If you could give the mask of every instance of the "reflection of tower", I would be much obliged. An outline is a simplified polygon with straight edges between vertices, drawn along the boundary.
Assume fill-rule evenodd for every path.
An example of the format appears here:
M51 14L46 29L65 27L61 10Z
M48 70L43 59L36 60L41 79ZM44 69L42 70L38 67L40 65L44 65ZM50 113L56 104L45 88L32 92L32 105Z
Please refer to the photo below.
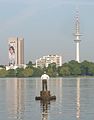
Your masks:
M78 11L76 11L77 15L76 16L76 31L74 35L76 39L74 40L76 44L76 61L79 62L80 62L80 40L81 42L80 38L81 34L80 33L80 25L79 18Z
M12 115L14 116L11 116L11 119L13 119L13 117L17 118L17 120L22 120L23 119L24 107L24 96L23 92L24 88L24 81L20 79L16 78L9 80L7 80L7 95L8 105L7 109L8 107L8 112Z
M9 65L19 65L24 64L24 39L19 37L20 38L16 37L11 37L13 38L9 38L8 42L9 52ZM12 53L12 51L13 51L13 52Z
M77 78L77 116L76 114L77 120L80 120L80 78Z

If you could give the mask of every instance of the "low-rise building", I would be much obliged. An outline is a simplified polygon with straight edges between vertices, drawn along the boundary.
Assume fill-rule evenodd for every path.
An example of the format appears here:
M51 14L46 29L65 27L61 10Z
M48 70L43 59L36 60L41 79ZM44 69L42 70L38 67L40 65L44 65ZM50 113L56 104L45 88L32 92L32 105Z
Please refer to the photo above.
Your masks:
M36 67L43 67L41 68L46 67L48 67L49 64L54 63L55 63L57 67L60 66L62 66L62 56L54 55L46 55L48 56L43 56L43 57L36 60Z
M16 66L10 65L12 66L6 66L6 70L13 69L14 69L14 70L18 68L23 68L24 69L28 66L26 64L22 64L18 66L14 65Z

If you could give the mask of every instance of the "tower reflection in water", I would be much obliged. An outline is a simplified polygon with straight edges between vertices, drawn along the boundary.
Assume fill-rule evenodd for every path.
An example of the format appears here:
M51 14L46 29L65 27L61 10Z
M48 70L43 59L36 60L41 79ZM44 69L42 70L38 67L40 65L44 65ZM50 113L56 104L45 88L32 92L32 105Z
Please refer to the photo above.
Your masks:
M8 106L8 113L10 114L10 118L14 118L12 119L16 118L18 120L22 120L23 119L24 107L24 96L23 92L24 88L24 80L19 79L17 78L13 78L15 79L9 80L7 82L7 92Z
M77 120L80 120L80 78L77 78L77 115L76 113Z

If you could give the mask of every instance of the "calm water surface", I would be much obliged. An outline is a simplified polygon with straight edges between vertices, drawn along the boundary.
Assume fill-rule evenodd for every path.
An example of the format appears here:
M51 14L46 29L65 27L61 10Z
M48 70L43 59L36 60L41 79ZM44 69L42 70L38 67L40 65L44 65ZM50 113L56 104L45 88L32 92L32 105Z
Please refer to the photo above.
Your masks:
M94 120L94 78L86 78L82 79L78 78L51 78L49 82L49 88L51 92L52 95L56 95L57 98L56 101L50 101L50 103L42 103L39 101L35 101L35 96L39 96L41 88L41 84L40 78L23 78L25 79L19 78L0 78L0 120Z

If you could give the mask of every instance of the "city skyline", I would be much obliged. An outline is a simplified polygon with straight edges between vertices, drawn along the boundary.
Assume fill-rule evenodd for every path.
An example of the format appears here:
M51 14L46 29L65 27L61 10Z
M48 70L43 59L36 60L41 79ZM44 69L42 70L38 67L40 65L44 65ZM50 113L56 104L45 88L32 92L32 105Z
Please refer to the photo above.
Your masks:
M26 63L30 60L35 62L35 60L45 55L51 54L55 54L62 55L63 59L63 63L71 60L75 60L75 46L73 33L75 32L75 17L76 7L77 5L79 9L80 23L80 30L83 35L81 38L80 53L80 59L81 61L85 60L94 61L93 51L94 37L93 33L94 29L94 23L93 25L94 17L91 12L94 10L94 1L92 0L82 0L84 1L78 0L80 1L72 0L61 0L49 0L45 1L41 0L27 0L29 1L22 0L18 1L18 0L14 1L10 0L0 0L0 13L1 11L0 18L0 27L3 29L0 29L0 59L0 64L8 64L8 49L7 45L9 37L13 37L17 36L22 37L24 38L25 50L24 48L25 54L25 63Z

